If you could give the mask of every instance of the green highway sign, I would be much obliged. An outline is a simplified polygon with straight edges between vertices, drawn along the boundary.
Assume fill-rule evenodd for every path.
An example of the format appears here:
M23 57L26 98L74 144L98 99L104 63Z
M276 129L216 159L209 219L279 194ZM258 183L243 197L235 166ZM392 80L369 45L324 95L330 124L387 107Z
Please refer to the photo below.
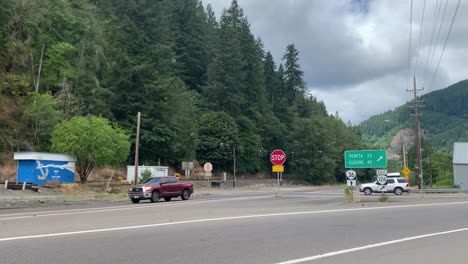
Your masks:
M387 159L386 150L349 150L344 152L345 164L345 168L387 168Z

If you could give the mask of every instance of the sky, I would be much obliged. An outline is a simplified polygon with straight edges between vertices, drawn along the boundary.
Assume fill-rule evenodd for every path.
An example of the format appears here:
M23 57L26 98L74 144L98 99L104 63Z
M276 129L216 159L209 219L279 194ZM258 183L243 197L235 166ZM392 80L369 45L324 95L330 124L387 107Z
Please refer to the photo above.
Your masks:
M468 78L468 71L466 67L468 60L468 19L468 1L461 1L442 57L442 52L457 5L457 0L284 0L237 0L250 24L252 33L263 41L265 50L272 53L278 66L282 62L282 57L288 44L294 43L299 51L299 62L304 73L304 78L312 95L324 102L330 114L338 113L342 120L356 125L372 116L391 110L411 100L414 93L406 91L413 88L412 76L415 76L418 89L424 88L418 95L444 88L454 83ZM230 6L232 0L203 0L204 5L211 4L217 18L221 16L223 9ZM412 1L413 7L410 13Z

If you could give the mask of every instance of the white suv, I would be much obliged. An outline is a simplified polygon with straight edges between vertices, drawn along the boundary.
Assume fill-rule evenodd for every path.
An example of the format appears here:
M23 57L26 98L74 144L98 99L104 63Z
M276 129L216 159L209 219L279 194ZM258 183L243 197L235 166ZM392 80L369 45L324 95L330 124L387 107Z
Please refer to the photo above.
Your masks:
M404 192L408 192L410 188L408 182L402 177L389 177L388 176L386 186L387 184L387 191L385 192L392 192L396 194L396 195L400 195ZM366 195L370 195L374 192L380 192L379 190L382 186L377 183L377 181L374 181L376 182L361 184L360 187L360 192L362 192Z

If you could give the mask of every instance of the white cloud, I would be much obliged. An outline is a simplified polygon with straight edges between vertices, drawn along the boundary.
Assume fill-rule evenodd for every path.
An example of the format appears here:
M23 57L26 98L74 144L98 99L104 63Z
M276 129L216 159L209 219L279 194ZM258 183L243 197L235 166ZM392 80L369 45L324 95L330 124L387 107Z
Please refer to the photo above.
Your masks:
M411 94L405 91L411 84L408 78L408 51L410 0L335 0L331 1L313 0L237 0L251 24L252 32L263 40L265 49L272 52L278 65L288 43L295 43L300 53L300 61L304 76L314 96L323 101L331 114L338 111L343 120L356 124L373 115L393 109L409 100ZM435 18L437 16L436 1L426 1L424 24L420 27L424 0L414 0L413 12L411 62L411 73L415 74L419 85L424 84L424 93L443 88L468 77L468 73L463 67L468 58L468 54L465 50L468 40L468 4L462 2L434 83L431 85L432 77L438 62L456 6L457 1L449 1L432 62L427 69L425 79L423 74L428 55ZM210 3L219 17L223 9L229 7L231 0L204 0L205 4ZM421 46L417 45L422 28ZM443 4L438 21L442 18ZM436 40L436 32L432 40ZM415 69L416 59L418 63Z

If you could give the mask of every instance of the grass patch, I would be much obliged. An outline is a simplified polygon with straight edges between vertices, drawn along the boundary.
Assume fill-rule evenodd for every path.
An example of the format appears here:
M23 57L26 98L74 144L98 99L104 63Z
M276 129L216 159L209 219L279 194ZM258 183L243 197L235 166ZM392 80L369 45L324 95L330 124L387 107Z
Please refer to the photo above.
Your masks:
M381 193L383 194L379 197L379 201L382 202L387 202L389 198L389 196L385 193Z
M433 188L436 189L449 189L456 188L456 185L455 187L453 179L449 178L446 178L442 179L433 184Z
M344 189L344 194L346 202L350 203L353 202L354 198L353 197L353 189L351 187L347 186Z

